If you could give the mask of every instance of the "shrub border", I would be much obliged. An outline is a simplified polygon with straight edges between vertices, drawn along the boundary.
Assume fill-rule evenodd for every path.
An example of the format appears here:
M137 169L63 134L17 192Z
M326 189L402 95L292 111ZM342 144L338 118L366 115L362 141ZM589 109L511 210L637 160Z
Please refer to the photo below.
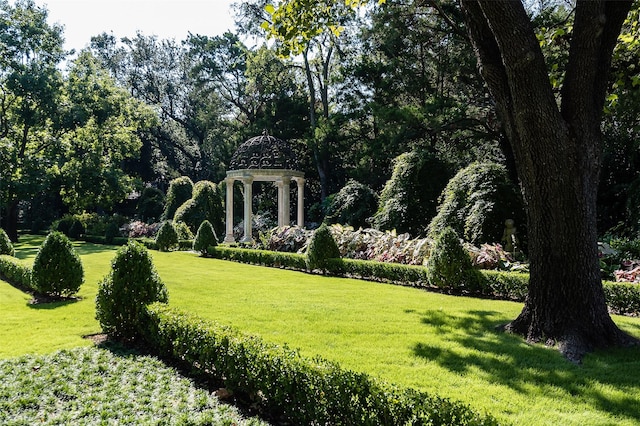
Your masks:
M222 381L224 387L242 400L249 401L266 417L288 424L378 425L383 424L434 425L496 425L497 421L492 416L479 414L464 404L411 389L398 387L373 378L367 375L342 368L337 364L318 357L312 359L301 356L298 351L266 342L258 337L243 334L232 328L205 321L194 315L184 313L161 303L154 303L147 307L144 319L143 338L163 356L187 365L192 369L192 374L208 380Z

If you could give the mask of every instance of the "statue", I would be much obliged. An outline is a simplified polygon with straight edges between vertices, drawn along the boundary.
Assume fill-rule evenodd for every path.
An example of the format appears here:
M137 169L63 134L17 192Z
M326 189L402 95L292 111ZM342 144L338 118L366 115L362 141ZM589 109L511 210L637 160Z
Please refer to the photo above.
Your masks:
M512 253L516 252L518 244L516 233L516 228L514 225L514 219L507 219L505 222L505 227L501 241L503 243L504 251Z

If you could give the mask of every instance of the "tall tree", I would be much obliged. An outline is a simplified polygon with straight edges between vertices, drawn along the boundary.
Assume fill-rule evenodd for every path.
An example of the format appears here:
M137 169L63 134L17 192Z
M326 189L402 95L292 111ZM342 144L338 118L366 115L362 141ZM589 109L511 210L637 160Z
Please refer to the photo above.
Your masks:
M506 326L506 330L523 335L530 341L555 344L568 359L579 361L585 353L594 349L638 343L635 339L621 331L612 320L607 310L597 257L596 199L600 168L601 121L613 51L622 27L633 1L577 0L568 58L560 93L554 93L543 53L529 15L521 2L510 0L459 0L463 11L466 27L475 49L481 73L496 103L497 111L513 151L527 211L531 268L528 296L521 314ZM272 31L284 40L293 39L291 33L313 35L317 30L312 11L321 2L312 0L286 0L280 3ZM344 0L350 4L359 4L360 0Z
M17 240L18 212L18 203L36 191L41 184L42 168L46 166L43 153L56 144L57 139L46 133L47 126L56 118L62 78L57 66L66 55L62 48L63 40L61 26L47 24L47 10L36 6L34 0L17 0L13 6L4 0L0 4L0 169L2 173L0 184L0 205L4 210L2 223L12 240Z

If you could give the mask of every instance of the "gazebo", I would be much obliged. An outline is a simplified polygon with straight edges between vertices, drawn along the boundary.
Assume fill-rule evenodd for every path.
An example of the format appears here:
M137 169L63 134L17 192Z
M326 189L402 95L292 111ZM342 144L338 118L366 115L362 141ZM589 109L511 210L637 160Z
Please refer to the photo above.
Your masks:
M304 224L304 173L296 170L298 166L297 158L290 146L284 141L270 135L265 131L262 135L254 137L241 144L232 157L229 170L226 175L226 234L224 242L229 243L235 242L233 231L233 205L234 185L235 181L241 181L244 188L244 234L240 242L247 243L253 242L252 233L252 185L254 181L267 181L276 182L278 190L278 226L286 226L290 224L290 193L292 180L296 182L298 199L297 204L297 224L301 226Z

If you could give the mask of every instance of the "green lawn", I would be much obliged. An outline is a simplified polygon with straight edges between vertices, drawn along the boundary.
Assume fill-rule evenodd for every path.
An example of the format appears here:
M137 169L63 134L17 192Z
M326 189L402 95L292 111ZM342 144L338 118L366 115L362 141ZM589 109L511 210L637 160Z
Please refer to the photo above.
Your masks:
M522 424L631 425L640 423L640 351L636 349L608 351L587 356L582 367L569 364L553 349L524 343L520 338L494 331L494 327L515 317L522 306L516 303L447 296L414 289L347 279L332 278L203 258L191 253L152 253L157 270L169 289L170 304L224 324L228 324L276 343L286 343L309 356L320 355L355 370L365 371L389 381L464 401L476 409L487 411L507 423ZM93 317L93 301L98 281L106 272L114 252L111 248L83 244L80 248L88 281L80 291L85 300L50 309L35 309L26 305L27 297L7 285L0 286L0 340L0 358L25 352L22 335L28 334L37 344L25 346L40 352L87 343L80 335L97 332L99 328ZM640 319L615 317L616 322L627 331L640 337ZM5 312L13 316L14 330L9 330ZM40 332L31 332L35 323Z

